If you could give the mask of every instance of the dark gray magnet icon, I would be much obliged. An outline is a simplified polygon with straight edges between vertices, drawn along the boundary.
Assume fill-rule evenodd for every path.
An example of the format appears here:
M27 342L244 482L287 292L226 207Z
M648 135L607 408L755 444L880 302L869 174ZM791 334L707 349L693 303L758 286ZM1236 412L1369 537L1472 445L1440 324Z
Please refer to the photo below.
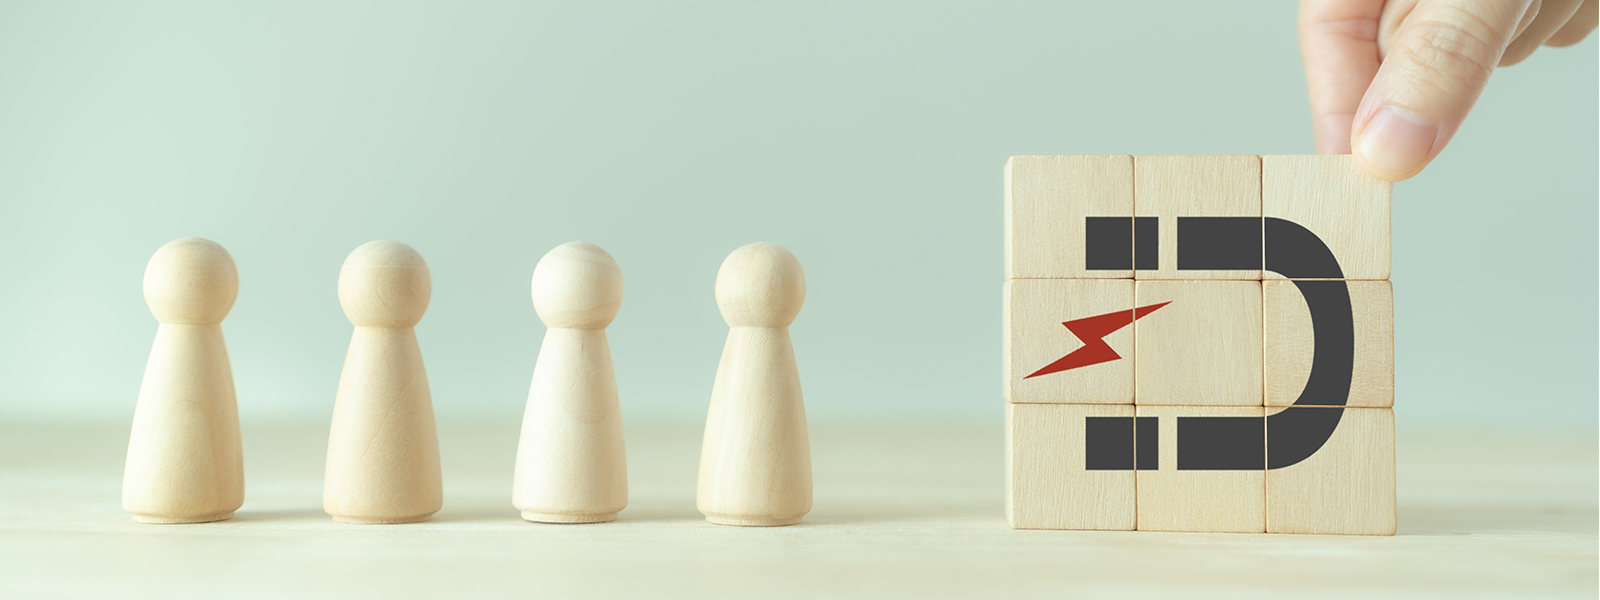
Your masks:
M1285 219L1249 217L1177 217L1177 270L1268 270L1292 280L1305 299L1312 318L1314 341L1312 367L1305 387L1293 405L1264 419L1260 417L1177 417L1177 470L1250 470L1283 468L1299 463L1317 452L1335 432L1350 392L1354 362L1354 326L1350 295L1336 258L1324 242L1310 230ZM1095 270L1158 269L1159 245L1156 217L1089 217L1086 221L1086 269ZM1086 468L1090 470L1158 469L1156 418L1090 417L1086 425Z

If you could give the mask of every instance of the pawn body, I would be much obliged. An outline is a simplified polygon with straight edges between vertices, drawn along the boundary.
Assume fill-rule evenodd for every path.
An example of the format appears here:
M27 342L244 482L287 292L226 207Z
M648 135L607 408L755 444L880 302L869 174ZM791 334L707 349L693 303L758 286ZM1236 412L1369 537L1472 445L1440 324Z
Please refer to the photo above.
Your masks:
M697 507L711 523L746 526L774 526L798 523L812 506L812 481L809 444L800 380L788 329L804 302L805 286L803 271L793 255L778 245L759 243L740 247L725 260L717 276L716 293L719 309L730 328L713 387L702 449L697 492Z
M237 270L229 254L218 244L199 238L185 238L163 245L150 260L144 279L145 297L159 325L140 390L129 442L123 489L123 507L136 521L150 523L197 523L228 519L243 503L243 463L233 377L220 325L237 296Z
M325 511L337 521L353 523L403 523L427 520L442 507L442 486L436 430L427 378L414 328L426 310L431 294L431 281L426 264L413 249L396 241L372 241L357 248L346 260L339 276L340 304L355 327L336 397L327 457L323 503Z
M620 308L623 287L620 270L610 255L592 243L572 242L555 248L542 258L535 270L532 286L534 307L547 328L535 367L520 437L513 482L513 503L525 520L552 523L590 523L612 521L627 504L627 475L622 423L613 367L605 330Z

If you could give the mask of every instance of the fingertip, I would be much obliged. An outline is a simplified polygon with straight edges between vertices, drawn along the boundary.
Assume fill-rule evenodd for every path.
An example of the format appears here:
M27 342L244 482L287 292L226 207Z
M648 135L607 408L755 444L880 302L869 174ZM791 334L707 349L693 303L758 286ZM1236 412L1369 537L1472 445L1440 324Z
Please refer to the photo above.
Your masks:
M1564 25L1545 41L1544 45L1554 47L1567 47L1583 41L1600 23L1600 3L1595 0L1585 0L1573 13Z
M1545 41L1544 45L1552 47L1569 47L1577 44L1585 40L1589 34L1595 30L1595 26L1583 25L1576 27L1570 24Z
M1585 31L1580 36L1568 38L1561 38L1553 37L1545 42L1544 46L1556 48L1565 48L1580 43L1585 39L1589 32Z
M1351 145L1355 160L1364 170L1378 178L1393 182L1413 177L1423 169L1432 158L1439 135L1439 127L1417 114L1393 106L1383 106L1352 136Z
M1507 50L1502 56L1499 62L1497 63L1497 67L1508 67L1520 63L1530 56L1538 47L1536 44L1528 47L1514 47Z
M1394 173L1386 171L1374 166L1365 160L1361 152L1357 152L1353 154L1356 163L1368 174L1378 179L1392 183L1400 182L1411 178L1420 173L1420 168L1407 173Z

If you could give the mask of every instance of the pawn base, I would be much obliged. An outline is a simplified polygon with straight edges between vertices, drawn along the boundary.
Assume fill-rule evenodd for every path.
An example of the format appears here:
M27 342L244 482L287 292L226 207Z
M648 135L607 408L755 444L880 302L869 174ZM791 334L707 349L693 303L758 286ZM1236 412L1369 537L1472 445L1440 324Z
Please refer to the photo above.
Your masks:
M770 527L791 525L801 522L803 516L770 517L735 516L717 515L706 515L706 520L711 523L719 525L749 527Z
M234 511L229 511L192 516L183 516L177 517L133 514L134 522L150 524L189 524L215 522L231 519L234 515Z
M563 514L528 511L521 511L521 518L531 522L558 524L577 524L598 523L614 521L617 517L617 512L594 514Z

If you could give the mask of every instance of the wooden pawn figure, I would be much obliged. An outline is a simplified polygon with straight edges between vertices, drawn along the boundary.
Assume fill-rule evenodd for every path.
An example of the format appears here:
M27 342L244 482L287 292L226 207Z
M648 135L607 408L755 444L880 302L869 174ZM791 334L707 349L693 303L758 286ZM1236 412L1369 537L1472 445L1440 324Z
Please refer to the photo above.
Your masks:
M715 294L719 310L730 328L713 386L699 469L697 507L711 523L744 526L777 526L798 523L812 506L812 480L808 435L798 371L788 328L802 307L806 290L803 271L797 259L786 248L768 243L754 243L735 250L723 263L716 278Z
M122 505L140 523L197 523L231 518L243 501L243 463L234 384L220 323L230 311L239 292L236 266L228 252L218 244L201 238L182 238L163 245L149 261L143 282L144 297L159 324L137 401L126 461Z
M612 521L627 504L627 475L622 423L613 367L605 329L619 312L623 294L622 272L613 258L600 247L585 242L571 242L552 249L537 263L532 280L532 300L538 316L547 328L534 370L521 433L513 483L513 502L525 520L552 523L591 523Z
M414 328L424 314L431 296L431 279L427 265L417 251L399 242L381 240L365 243L350 254L341 268L338 285L340 305L355 328L342 372L335 403L325 473L323 507L336 521L351 523L405 523L429 520L443 505L438 444L428 382Z

